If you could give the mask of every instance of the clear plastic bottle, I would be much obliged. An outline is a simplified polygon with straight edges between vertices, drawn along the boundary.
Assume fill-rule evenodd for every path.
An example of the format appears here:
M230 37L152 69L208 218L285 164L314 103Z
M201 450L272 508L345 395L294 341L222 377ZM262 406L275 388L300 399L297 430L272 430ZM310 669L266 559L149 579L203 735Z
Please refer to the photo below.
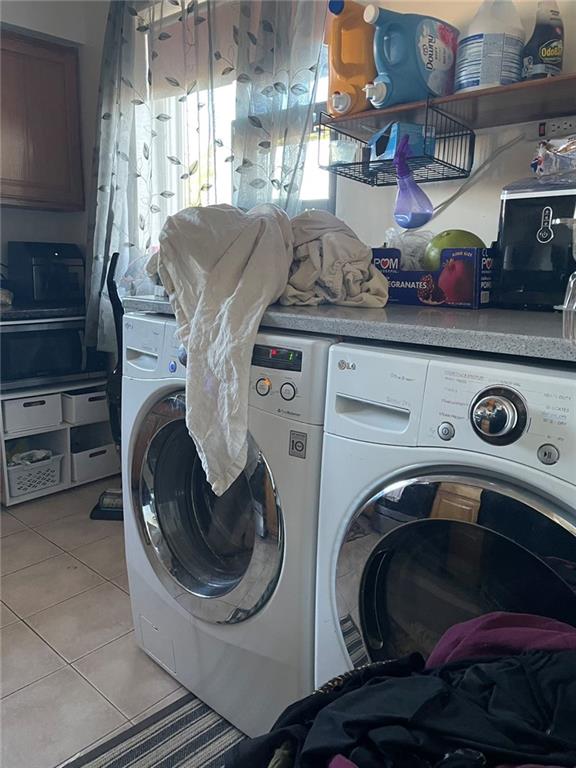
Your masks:
M556 0L539 0L538 5L534 31L523 51L523 59L522 78L530 80L544 78L561 74L563 59L564 26Z
M459 37L456 64L455 91L462 91L510 84L520 81L522 72L522 56L525 40L525 32L519 15L513 0L485 0L466 30Z

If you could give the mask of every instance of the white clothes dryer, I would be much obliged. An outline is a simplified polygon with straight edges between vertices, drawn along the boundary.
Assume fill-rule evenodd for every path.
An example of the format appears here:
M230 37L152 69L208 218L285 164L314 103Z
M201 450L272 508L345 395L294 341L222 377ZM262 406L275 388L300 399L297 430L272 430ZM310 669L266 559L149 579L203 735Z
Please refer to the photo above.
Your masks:
M491 611L524 612L550 616L576 626L576 369L472 359L339 343L330 351L318 542L315 685L363 663L399 657L415 650L427 656L445 630L454 624Z
M212 493L185 425L184 366L179 354L175 320L160 316L131 314L124 317L124 361L122 430L123 478L127 565L136 639L142 648L181 683L249 736L265 732L284 708L313 689L314 594L317 523L327 359L332 339L260 332L252 357L249 409L249 458L245 471L221 498Z

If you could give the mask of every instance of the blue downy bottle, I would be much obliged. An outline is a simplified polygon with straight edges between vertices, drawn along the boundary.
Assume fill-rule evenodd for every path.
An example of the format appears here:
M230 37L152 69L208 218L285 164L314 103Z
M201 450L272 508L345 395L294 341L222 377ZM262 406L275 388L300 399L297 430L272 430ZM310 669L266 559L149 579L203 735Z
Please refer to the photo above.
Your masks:
M374 42L374 57L378 75L372 84L367 84L365 92L375 108L380 108L452 93L454 84L454 73L459 29L436 18L416 14L392 12L375 5L367 5L364 14L364 20L376 27Z
M428 223L433 213L433 206L428 196L419 188L406 161L409 156L409 135L404 135L399 144L394 159L396 170L398 188L394 213L394 219L399 226L405 229L411 229L420 227Z

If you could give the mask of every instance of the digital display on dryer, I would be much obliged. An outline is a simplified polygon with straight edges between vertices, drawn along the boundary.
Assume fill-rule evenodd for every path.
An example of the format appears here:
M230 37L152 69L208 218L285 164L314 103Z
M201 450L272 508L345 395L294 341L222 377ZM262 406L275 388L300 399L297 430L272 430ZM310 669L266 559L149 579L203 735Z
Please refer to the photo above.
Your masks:
M302 351L275 346L259 345L254 346L252 358L252 365L283 370L296 371L301 371L302 367Z

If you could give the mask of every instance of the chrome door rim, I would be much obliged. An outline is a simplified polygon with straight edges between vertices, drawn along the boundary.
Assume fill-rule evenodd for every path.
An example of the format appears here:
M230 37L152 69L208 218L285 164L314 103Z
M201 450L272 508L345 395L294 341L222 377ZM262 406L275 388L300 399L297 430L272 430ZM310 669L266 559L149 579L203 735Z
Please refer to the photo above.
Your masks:
M252 555L248 566L237 585L221 597L203 595L194 590L193 577L186 583L182 576L186 571L177 561L164 536L157 515L154 494L154 478L148 462L150 447L163 430L176 421L182 421L185 417L185 394L180 390L161 397L148 410L138 429L132 452L131 489L134 511L137 519L140 536L149 560L158 578L178 603L194 616L210 623L238 623L247 619L261 609L271 597L280 576L284 546L283 518L277 489L269 466L260 450L258 455L265 468L273 493L276 516L276 530L268 535L266 541L255 533Z
M403 526L417 525L420 520L400 521L384 533L374 532L374 543L356 563L354 568L350 569L343 559L344 546L350 537L354 538L353 531L355 525L366 508L380 497L384 491L391 492L420 482L461 483L506 495L532 508L576 537L576 517L574 522L570 521L558 511L561 506L560 502L547 501L544 495L533 490L524 490L502 477L491 479L482 476L481 471L465 468L460 471L443 471L442 467L420 467L390 477L388 481L379 483L376 489L368 494L358 506L345 529L344 535L338 544L338 556L336 564L335 595L337 615L340 626L340 637L350 658L343 634L343 625L350 617L350 610L338 590L338 579L345 579L352 585L351 592L357 596L358 606L360 601L361 588L366 566L374 549L394 531ZM361 629L357 627L354 636L356 644L361 643L361 647L354 652L361 660L360 665L370 658L370 653Z

